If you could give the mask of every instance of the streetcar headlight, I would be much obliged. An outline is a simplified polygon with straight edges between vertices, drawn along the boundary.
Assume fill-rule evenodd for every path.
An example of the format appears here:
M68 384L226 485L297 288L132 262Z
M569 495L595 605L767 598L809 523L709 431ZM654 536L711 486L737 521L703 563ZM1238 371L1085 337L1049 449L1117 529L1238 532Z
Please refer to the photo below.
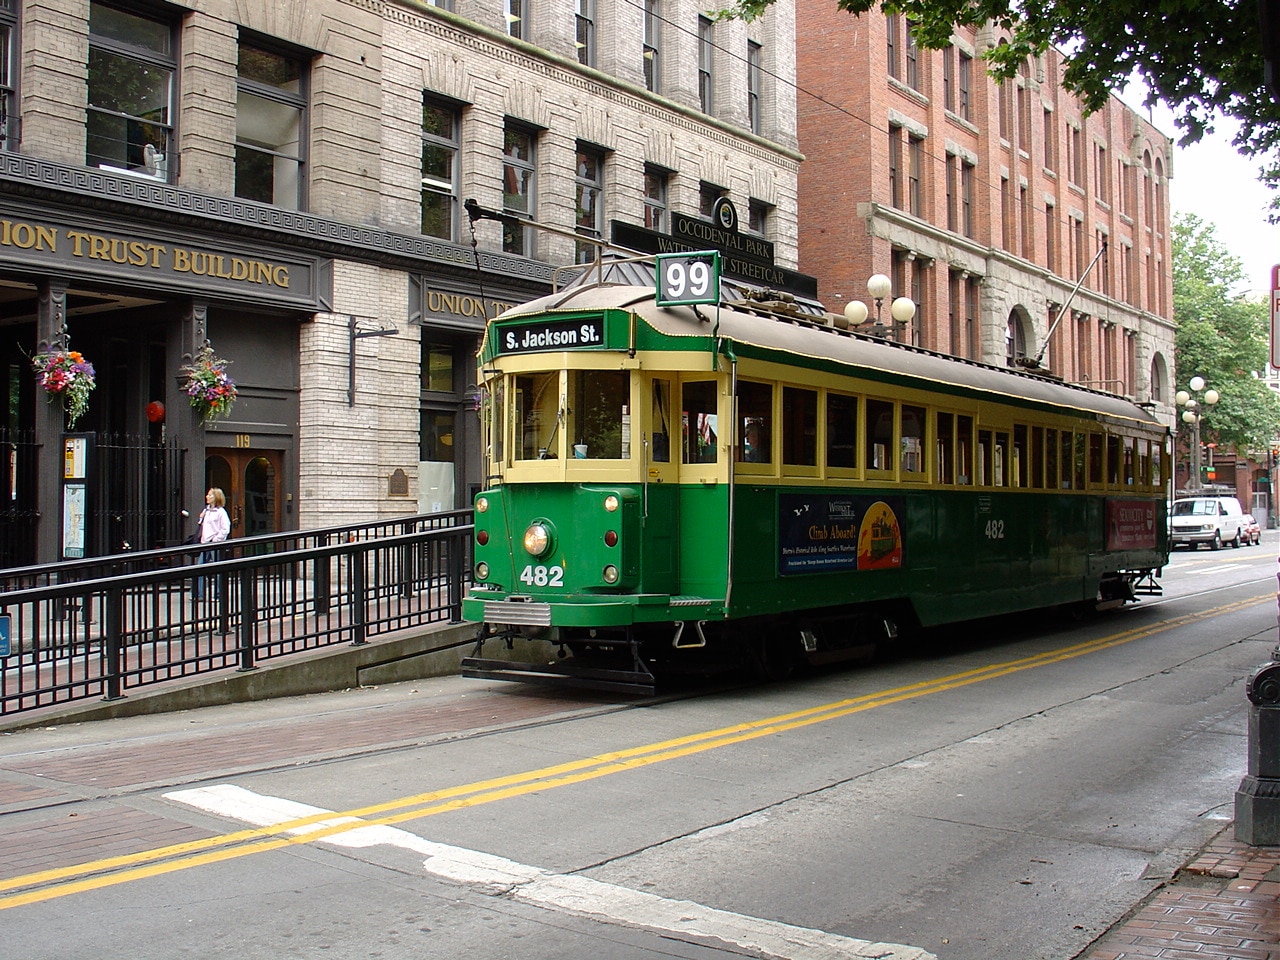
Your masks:
M525 550L534 557L541 557L550 551L551 543L551 532L548 526L542 522L534 522L525 531L522 542Z
M612 565L606 565L602 572L602 576L605 582L609 584L616 584L619 578L619 572L616 566Z
M487 497L479 497L475 502L475 510L479 513L486 513L489 507L489 503Z
M610 494L604 499L604 507L607 512L616 512L619 506L619 500L616 495Z
M489 575L489 567L487 563L483 562L478 562L475 567L475 575L478 580L487 580Z

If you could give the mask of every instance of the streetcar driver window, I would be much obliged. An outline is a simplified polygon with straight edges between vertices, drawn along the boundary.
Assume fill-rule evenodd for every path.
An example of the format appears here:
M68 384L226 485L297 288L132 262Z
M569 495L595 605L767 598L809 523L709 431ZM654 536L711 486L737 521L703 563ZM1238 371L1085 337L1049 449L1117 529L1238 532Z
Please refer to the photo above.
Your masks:
M515 459L528 460L555 458L559 419L559 372L515 376L514 415L516 420Z
M652 400L651 421L652 439L649 457L653 462L670 463L670 433L671 381L655 379L652 384Z
M856 464L857 442L857 397L831 393L827 395L827 467L832 468L854 468Z
M772 463L772 403L773 389L771 384L740 380L737 387L737 403L740 428L740 441L738 449L738 462Z
M684 463L713 463L717 461L718 443L718 430L716 384L712 381L685 382L682 386L682 446Z
M629 459L631 434L630 399L630 374L625 371L602 371L586 370L571 372L572 454L575 459Z

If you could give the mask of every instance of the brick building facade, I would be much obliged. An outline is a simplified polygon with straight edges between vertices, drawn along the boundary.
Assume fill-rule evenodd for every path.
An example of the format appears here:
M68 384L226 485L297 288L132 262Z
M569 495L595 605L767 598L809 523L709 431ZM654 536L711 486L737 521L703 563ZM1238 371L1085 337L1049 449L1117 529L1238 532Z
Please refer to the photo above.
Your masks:
M994 29L957 30L951 47L939 52L915 48L903 17L872 12L859 18L836 11L828 0L797 0L799 134L806 160L801 169L800 267L817 277L822 298L832 311L855 299L867 301L866 281L875 272L891 277L894 297L909 295L918 311L902 334L920 346L989 362L1014 363L1027 356L1067 380L1149 401L1173 421L1174 340L1169 195L1172 141L1114 96L1102 111L1089 115L1061 86L1062 58L1056 51L1023 66L1014 80L998 85L987 75L981 53L1002 39Z
M793 9L785 2L757 23L711 23L693 1L454 0L431 5L410 0L218 0L192 5L143 0L0 0L0 354L5 371L3 566L181 540L208 483L227 488L236 536L367 520L464 505L482 481L473 396L475 347L487 315L550 290L554 267L586 258L621 225L663 232L673 214L704 215L725 195L744 213L743 228L771 240L779 267L796 268L799 251ZM98 382L76 431L88 442L87 501L69 530L62 470L66 419L35 383L29 359L36 351L70 346L94 362ZM202 422L183 394L181 368L206 340L231 366L240 394L227 419ZM561 233L468 221L462 202L471 197L483 207L545 223Z

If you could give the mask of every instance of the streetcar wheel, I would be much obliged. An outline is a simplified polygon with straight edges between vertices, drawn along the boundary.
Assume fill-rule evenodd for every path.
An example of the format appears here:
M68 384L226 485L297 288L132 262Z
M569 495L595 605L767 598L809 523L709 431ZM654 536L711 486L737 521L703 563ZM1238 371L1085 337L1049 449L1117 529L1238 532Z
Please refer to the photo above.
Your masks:
M758 679L768 682L776 682L786 679L794 672L796 665L796 658L785 635L779 632L762 630L751 638L750 657L752 672Z

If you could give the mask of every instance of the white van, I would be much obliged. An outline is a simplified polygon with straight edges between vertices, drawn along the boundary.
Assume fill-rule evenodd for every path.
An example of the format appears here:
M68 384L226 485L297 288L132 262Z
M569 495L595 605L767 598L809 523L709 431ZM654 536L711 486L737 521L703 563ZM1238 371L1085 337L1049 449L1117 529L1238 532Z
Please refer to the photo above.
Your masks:
M1246 523L1242 506L1237 498L1226 496L1202 496L1176 499L1171 505L1169 520L1170 543L1172 547L1185 546L1195 550L1200 543L1208 544L1212 550L1219 550L1225 542L1239 548L1244 540Z

